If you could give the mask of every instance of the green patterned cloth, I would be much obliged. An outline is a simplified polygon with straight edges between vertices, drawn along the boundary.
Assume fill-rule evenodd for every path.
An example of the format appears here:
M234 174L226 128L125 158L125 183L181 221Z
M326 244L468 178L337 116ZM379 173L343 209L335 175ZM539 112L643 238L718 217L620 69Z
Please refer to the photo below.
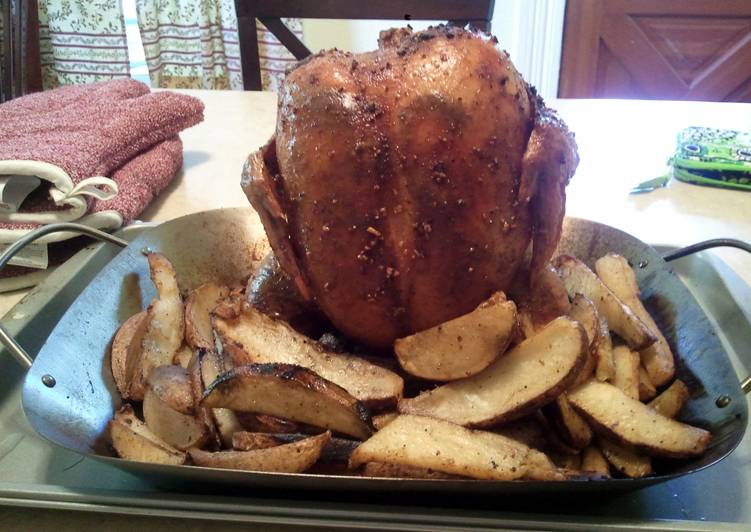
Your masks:
M152 86L170 88L243 89L234 0L137 0L138 22ZM120 0L39 0L41 54L44 86L48 88L69 84L88 83L129 76L128 51ZM294 58L273 36L260 26L258 30L264 89L276 90L285 68ZM300 20L287 20L288 25L298 36L302 35Z

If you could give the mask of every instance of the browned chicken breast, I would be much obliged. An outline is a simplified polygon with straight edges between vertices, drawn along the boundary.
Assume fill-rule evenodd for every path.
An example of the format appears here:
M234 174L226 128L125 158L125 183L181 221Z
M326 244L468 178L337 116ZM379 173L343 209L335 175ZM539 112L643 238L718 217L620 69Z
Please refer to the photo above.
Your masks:
M496 291L508 289L520 267L528 267L532 278L545 267L559 240L565 204L565 188L578 162L574 138L522 78L494 38L458 28L441 26L420 32L393 30L382 35L378 50L360 55L328 50L302 62L288 73L280 95L276 135L265 147L248 157L241 186L260 215L279 263L305 298L312 299L341 332L368 345L387 348L395 339L467 313ZM532 243L531 260L526 252Z

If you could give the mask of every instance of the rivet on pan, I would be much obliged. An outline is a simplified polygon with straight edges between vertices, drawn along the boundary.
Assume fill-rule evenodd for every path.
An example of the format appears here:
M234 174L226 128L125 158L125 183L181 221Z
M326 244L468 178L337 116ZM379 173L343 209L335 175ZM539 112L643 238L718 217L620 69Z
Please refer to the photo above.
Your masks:
M48 374L44 374L41 378L42 383L49 388L51 388L55 386L56 385L56 381L54 377Z
M641 269L643 269L648 266L648 262L647 260L643 260L638 263L638 267Z
M151 248L147 246L141 249L141 253L144 255L148 255L154 253L154 250Z
M730 397L726 395L720 395L716 400L716 406L720 408L723 408L729 405L731 401Z

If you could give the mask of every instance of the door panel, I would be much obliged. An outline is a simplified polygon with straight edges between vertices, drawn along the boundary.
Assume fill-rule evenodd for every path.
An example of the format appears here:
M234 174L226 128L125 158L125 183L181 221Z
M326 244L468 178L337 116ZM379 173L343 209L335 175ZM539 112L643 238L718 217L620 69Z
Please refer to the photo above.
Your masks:
M662 1L628 0L568 0L567 5L559 89L559 97L636 98L751 102L751 1L720 0Z

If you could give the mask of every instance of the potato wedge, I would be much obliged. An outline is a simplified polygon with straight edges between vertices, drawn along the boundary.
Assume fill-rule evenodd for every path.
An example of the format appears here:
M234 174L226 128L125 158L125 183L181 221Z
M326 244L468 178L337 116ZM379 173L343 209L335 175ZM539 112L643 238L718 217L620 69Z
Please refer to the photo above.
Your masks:
M472 427L485 427L521 417L552 401L573 382L585 359L587 348L586 334L578 323L563 317L554 320L533 337L524 341L477 375L449 383L421 394L414 398L400 401L398 408L400 413L429 416Z
M630 397L616 387L607 383L591 381L569 392L568 396L573 407L597 430L621 442L632 446L650 455L677 458L691 457L703 453L712 437L708 431L675 421L660 414L648 406Z
M317 426L361 439L367 438L372 431L369 414L363 405L342 388L303 367L286 364L251 364L233 369L221 375L206 391L202 400L202 405L214 408L228 408L232 410L276 416Z
M582 451L581 460L581 469L584 471L588 471L598 473L602 475L609 476L610 474L610 468L607 460L600 449L595 445L589 445Z
M576 454L554 453L552 456L553 462L557 467L565 470L576 471L580 470L581 466L582 458L580 454Z
M654 320L641 301L641 295L635 273L624 257L611 253L599 259L595 264L595 270L602 281L623 303L627 305L640 320L645 324L656 339L655 343L640 351L642 362L653 383L657 386L661 386L673 378L675 371L673 354L665 338L657 326Z
M526 416L526 417L489 429L491 431L506 437L517 441L533 449L542 450L548 446L548 441L546 436L546 432L549 428L544 427L535 416Z
M143 403L143 414L146 425L152 432L175 448L183 450L203 443L209 434L204 423L195 416L195 406L192 387L187 371L178 366L169 365L155 368L149 377Z
M386 425L398 416L399 414L395 412L390 412L388 413L380 414L372 417L372 421L373 425L376 430L380 430Z
M612 351L612 342L607 321L602 315L599 315L600 323L600 335L597 347L596 365L595 374L598 381L612 381L615 377L615 369Z
M587 297L582 294L578 293L574 295L571 304L571 308L568 314L569 318L580 323L584 329L587 336L589 348L595 350L599 336L599 332L600 322L596 307Z
M377 462L424 468L445 473L481 479L510 480L523 477L530 469L543 468L544 460L539 460L540 453L518 442L494 433L467 429L445 421L419 416L403 415L398 417L360 445L352 454L350 465L356 467L364 463Z
M558 274L549 263L545 268L540 270L532 283L530 283L530 275L528 269L520 269L510 292L511 299L517 303L519 314L526 316L523 323L525 330L529 332L528 337L549 323L554 319L568 314L571 306L566 288Z
M573 257L562 255L556 259L555 264L571 297L578 293L582 293L594 303L598 312L606 318L610 329L623 338L630 347L635 350L643 349L654 343L656 339L647 326L636 316L632 310L616 297L613 293L584 263Z
M600 437L597 442L599 447L609 463L617 470L629 478L640 478L648 475L653 472L651 460L649 456L641 454L626 446L617 443L609 439Z
M220 302L228 296L230 291L228 287L211 282L200 286L189 293L186 300L185 309L185 341L194 349L201 347L207 349L214 349L214 343L210 313Z
M112 445L119 457L126 459L143 462L178 465L185 463L186 454L174 448L150 431L145 424L136 417L131 406L127 404L120 408L108 425Z
M678 414L690 396L687 386L680 380L676 379L669 387L651 401L648 405L662 415L671 418L675 418Z
M647 402L654 398L657 394L656 389L644 367L640 365L639 368L639 392L638 399L642 402Z
M624 392L625 394L634 399L639 399L639 376L640 358L638 353L630 350L627 346L620 345L613 348L613 356L615 371L615 376L612 384Z
M463 479L467 477L449 474L439 471L435 471L431 469L405 465L374 462L370 462L365 464L362 471L362 475L367 477L386 478L432 479L446 480L455 479Z
M172 364L187 369L190 362L193 357L194 353L192 349L187 344L183 344L178 350L173 357Z
M600 320L595 306L591 301L581 294L576 294L573 299L568 317L580 323L584 329L588 340L588 349L585 361L573 385L577 385L589 380L595 369L597 362L597 347L600 337L599 329L600 327Z
M580 450L588 446L592 438L592 431L587 423L571 406L565 392L550 403L543 408L543 412L565 443L575 449Z
M246 428L241 424L236 415L232 410L221 408L212 408L210 411L223 448L231 448L233 435L237 432L243 431Z
M159 437L177 449L185 450L191 447L201 445L207 436L206 426L194 416L183 414L167 406L156 394L153 390L147 388L143 403L143 413L146 426Z
M159 295L159 299L153 301L147 310L148 316L148 324L142 340L142 349L129 392L130 397L137 400L142 399L146 385L146 380L153 369L159 366L172 364L175 354L182 344L184 335L184 313L183 304L176 278L175 271L170 262L162 255L158 253L149 253L148 258L151 277Z
M148 325L148 314L145 310L130 317L120 326L113 339L111 353L111 368L116 387L124 399L130 399L129 388L134 376L141 353L141 344Z
M435 381L450 381L475 375L487 367L503 353L509 345L516 322L516 306L512 301L508 301L502 291L494 294L471 312L428 329L395 341L394 348L399 363L406 372L417 377Z
M290 420L268 415L260 414L254 414L242 412L237 412L236 416L243 428L247 431L277 434L283 433L290 434L301 432L301 424L290 421Z
M201 379L204 391L220 375L231 368L231 364L228 363L226 359L213 349L204 349L200 348L197 350L200 369ZM245 429L234 412L228 409L220 408L214 408L210 410L213 422L223 447L228 448L232 447L232 438L234 433Z
M147 381L147 385L165 405L171 409L183 414L190 415L195 415L195 402L194 391L188 370L179 366L171 365L166 365L155 368L151 373Z
M324 447L330 438L330 431L295 442L264 449L245 451L222 451L212 453L193 448L188 451L192 461L196 465L206 467L252 471L291 473L301 473L313 466L319 458Z
M309 434L293 433L280 433L276 434L241 431L234 435L232 447L236 450L245 451L260 448L268 448L278 445L290 443L311 437ZM357 448L360 443L359 441L335 437L331 437L324 447L319 458L319 464L348 464L352 452Z
M215 312L212 318L214 327L226 348L233 344L241 349L247 356L247 363L276 363L293 364L307 368L343 388L370 408L385 408L395 405L402 394L404 384L402 378L395 373L352 355L327 352L316 342L302 335L283 322L270 318L252 307L244 305L235 309L235 318L226 318Z
M233 434L232 439L232 448L241 451L246 451L269 448L283 444L283 441L271 434L244 431L240 431Z

